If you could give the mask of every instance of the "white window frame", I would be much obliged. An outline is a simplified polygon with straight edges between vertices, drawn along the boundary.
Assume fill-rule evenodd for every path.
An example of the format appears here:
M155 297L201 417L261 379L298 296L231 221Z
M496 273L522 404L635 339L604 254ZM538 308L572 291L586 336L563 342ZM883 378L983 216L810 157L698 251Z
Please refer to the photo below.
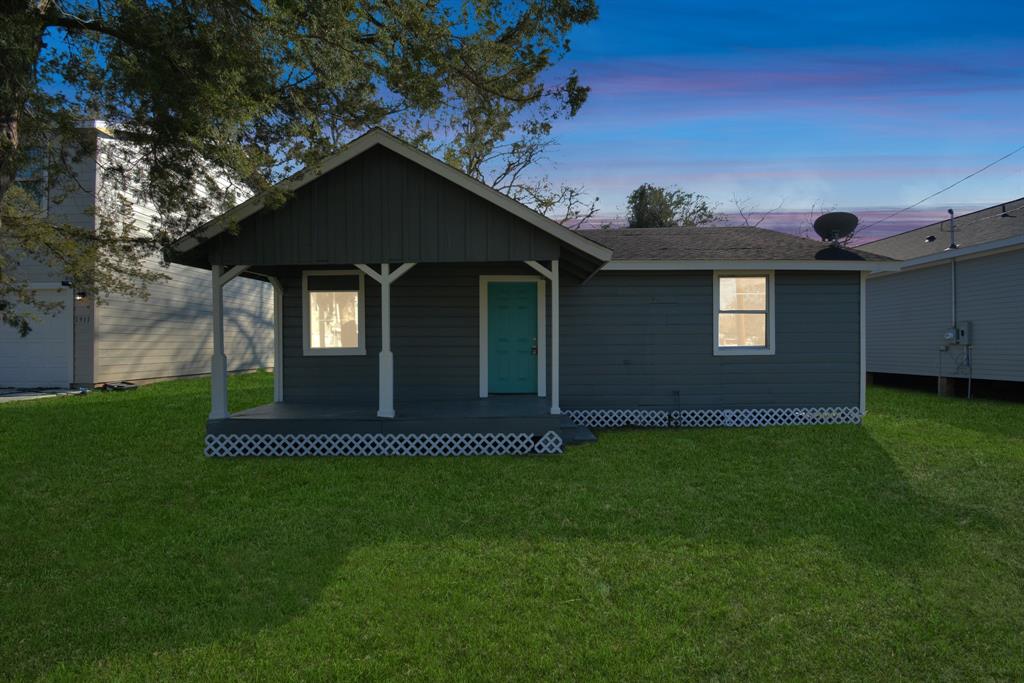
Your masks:
M775 272L771 270L765 271L713 271L713 354L717 356L740 355L774 355L776 347L775 331L776 327L775 318L776 301L775 294ZM719 314L724 312L720 310L720 280L724 277L766 277L766 338L767 347L755 347L733 346L723 347L719 345ZM726 313L742 313L746 311L724 311ZM748 312L761 314L762 310Z
M303 270L302 275L302 314L303 336L303 356L349 356L366 355L365 296L365 283L364 274L359 270ZM310 306L308 284L308 276L329 276L332 275L358 276L357 331L358 346L351 348L312 348L310 336Z
M492 282L537 282L537 326L538 332L537 397L547 397L547 341L546 318L546 280L541 277L529 275L480 275L479 281L479 398L489 398L489 357L488 324L489 320L488 295L488 284Z

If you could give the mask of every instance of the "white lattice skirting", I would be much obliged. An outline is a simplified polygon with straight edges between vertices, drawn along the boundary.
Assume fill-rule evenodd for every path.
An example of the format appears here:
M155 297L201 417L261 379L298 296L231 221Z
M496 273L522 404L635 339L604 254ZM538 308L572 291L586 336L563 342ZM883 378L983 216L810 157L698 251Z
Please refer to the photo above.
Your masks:
M711 409L689 410L594 409L582 410L568 410L564 413L580 426L600 428L635 427L745 427L793 425L858 424L862 421L863 413L858 407L820 407L814 408Z
M235 456L373 456L384 455L407 456L448 456L522 454L546 454L561 453L563 448L561 436L552 430L539 437L526 433L420 434L207 434L205 442L205 454L210 457Z

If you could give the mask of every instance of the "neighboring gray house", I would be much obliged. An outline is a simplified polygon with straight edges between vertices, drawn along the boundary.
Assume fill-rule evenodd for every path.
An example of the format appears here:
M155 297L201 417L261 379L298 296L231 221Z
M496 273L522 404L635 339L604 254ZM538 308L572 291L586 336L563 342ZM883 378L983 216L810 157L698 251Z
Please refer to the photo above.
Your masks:
M1024 288L1024 198L957 217L954 234L949 220L943 221L860 246L862 250L902 261L898 271L873 274L867 283L868 321L868 370L871 374L943 378L938 387L945 393L953 390L951 379L975 379L1024 382L1024 305L1020 296Z
M62 274L31 263L22 263L22 271L44 298L65 304L55 315L40 315L28 337L20 337L12 328L0 327L0 387L66 388L72 385L91 386L109 382L149 380L209 373L211 289L208 273L181 265L162 266L155 256L149 266L171 277L151 286L148 300L116 295L98 305L92 292L78 291ZM266 283L241 279L225 289L225 343L232 357L230 371L273 366L272 290ZM81 190L46 208L53 219L92 229L96 219L90 208L104 199L103 161L118 152L118 142L102 124L93 125L97 138L97 158L82 161L75 170ZM133 207L137 226L143 230L155 214L141 202Z
M585 427L858 423L864 410L863 274L896 266L889 259L756 228L618 230L573 232L377 129L353 142L338 154L282 184L291 194L285 205L270 211L256 196L172 247L171 259L181 264L211 269L215 291L242 276L270 281L275 287L275 403L229 415L224 367L231 360L221 341L221 317L215 306L211 411L205 448L208 455L412 454L558 452L565 442L588 437Z

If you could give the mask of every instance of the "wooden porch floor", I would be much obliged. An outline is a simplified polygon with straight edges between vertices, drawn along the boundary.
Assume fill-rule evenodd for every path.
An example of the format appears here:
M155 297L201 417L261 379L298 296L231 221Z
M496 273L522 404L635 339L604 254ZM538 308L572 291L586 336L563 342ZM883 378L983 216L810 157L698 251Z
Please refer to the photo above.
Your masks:
M563 416L550 414L550 399L533 396L494 396L484 399L454 400L404 400L397 402L395 418L379 418L376 414L377 406L364 404L283 402L267 404L232 414L228 418L208 421L207 432L211 434L292 433L427 433L524 432L538 434L560 429L564 422Z

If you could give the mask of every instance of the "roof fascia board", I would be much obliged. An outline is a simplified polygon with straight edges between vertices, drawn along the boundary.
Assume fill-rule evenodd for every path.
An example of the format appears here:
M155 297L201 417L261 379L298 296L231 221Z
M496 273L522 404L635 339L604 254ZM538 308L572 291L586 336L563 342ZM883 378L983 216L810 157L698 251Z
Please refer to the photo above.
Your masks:
M293 191L327 173L378 144L432 171L468 191L498 206L565 243L600 261L611 261L612 251L549 219L428 154L419 150L380 130L373 130L353 141L340 152L278 184L278 188L286 192ZM231 224L243 220L265 207L261 194L257 195L212 220L201 233L199 237L192 236L184 238L172 248L179 253L187 251L222 232Z
M720 260L707 259L703 260L618 260L605 264L602 269L606 271L679 271L702 270L802 270L825 271L891 271L899 268L900 263L896 261L885 262L875 261L816 261L794 260Z

